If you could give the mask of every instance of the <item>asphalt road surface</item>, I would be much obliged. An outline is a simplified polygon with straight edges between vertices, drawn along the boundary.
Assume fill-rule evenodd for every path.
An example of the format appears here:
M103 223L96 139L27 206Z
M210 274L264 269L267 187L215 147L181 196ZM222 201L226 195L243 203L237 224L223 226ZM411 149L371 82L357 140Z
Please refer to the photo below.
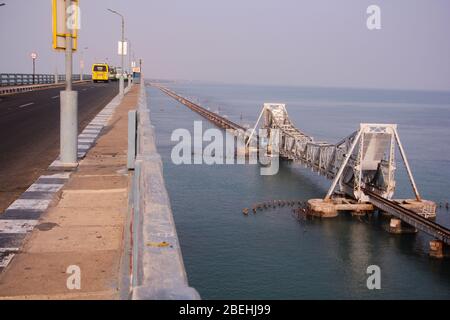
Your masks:
M0 214L32 184L37 178L45 172L48 167L59 155L59 148L60 104L59 93L63 88L55 88L0 97ZM78 91L79 111L79 132L81 132L103 107L107 105L118 92L118 83L113 82L108 84L99 84L87 83L74 85L74 90Z

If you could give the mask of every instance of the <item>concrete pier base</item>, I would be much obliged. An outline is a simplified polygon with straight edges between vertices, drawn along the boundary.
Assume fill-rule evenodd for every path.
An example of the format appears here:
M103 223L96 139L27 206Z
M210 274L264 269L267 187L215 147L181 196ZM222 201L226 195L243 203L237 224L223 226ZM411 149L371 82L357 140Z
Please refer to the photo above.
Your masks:
M396 234L413 234L418 232L418 230L410 225L407 224L399 219L395 218L391 218L389 226L389 233Z
M424 217L428 219L434 219L436 216L436 209L437 207L435 202L428 200L417 201L416 199L403 199L399 200L394 200L397 202L403 207L407 209L411 210Z
M429 255L432 257L442 259L440 258L444 258L444 248L445 244L441 241L437 240L434 240L430 241L430 248Z
M332 218L337 216L338 212L333 202L326 202L322 199L310 199L312 200L308 200L308 205L309 211L311 215L320 217L325 218Z
M340 211L346 211L350 212L354 215L360 216L369 213L373 212L374 208L372 204L368 203L357 203L345 198L335 198L328 201L326 201L323 199L314 199L308 200L308 207L310 215L326 218L332 218L337 216Z
M354 216L363 216L374 212L375 208L371 203L363 202L358 202L355 200L344 197L337 197L326 201L323 199L312 199L308 201L309 213L314 216L329 218L336 217L340 211L345 212L350 212ZM405 208L411 210L428 219L434 219L436 216L436 204L432 201L426 200L418 201L414 199L396 199L398 200L393 200ZM404 223L397 227L397 222L393 222L392 233L417 233L416 229ZM393 216L385 212L381 212L382 216L390 219L394 219Z

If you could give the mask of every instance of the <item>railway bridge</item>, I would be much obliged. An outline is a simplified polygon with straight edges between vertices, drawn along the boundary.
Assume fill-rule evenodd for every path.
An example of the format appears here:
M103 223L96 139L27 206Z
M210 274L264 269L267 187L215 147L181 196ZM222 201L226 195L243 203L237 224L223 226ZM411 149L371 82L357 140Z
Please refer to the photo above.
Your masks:
M430 255L437 257L444 257L444 248L450 245L450 230L432 220L436 217L436 204L421 197L395 124L384 124L362 123L359 128L336 144L316 140L296 127L290 119L285 105L277 103L265 103L254 128L250 131L222 116L204 108L167 88L157 85L162 91L207 119L219 127L235 131L246 140L246 147L253 141L257 143L262 139L255 133L258 126L267 132L266 140L271 143L258 143L259 149L264 148L264 153L274 160L279 158L297 162L332 181L329 190L323 199L310 199L308 204L311 214L326 218L337 216L340 211L349 211L356 215L366 214L378 210L390 217L390 233L407 233L421 231L431 236L434 240L430 241ZM396 158L396 148L406 169L414 199L393 199L396 185L395 175L397 163Z

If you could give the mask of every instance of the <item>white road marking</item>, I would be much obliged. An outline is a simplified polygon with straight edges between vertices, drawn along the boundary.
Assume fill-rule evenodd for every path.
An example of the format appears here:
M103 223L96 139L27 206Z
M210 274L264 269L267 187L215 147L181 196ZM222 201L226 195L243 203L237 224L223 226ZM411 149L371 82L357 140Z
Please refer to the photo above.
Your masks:
M0 248L0 253L15 252L17 252L21 249L17 248Z
M78 142L80 144L93 144L95 140L93 139L80 139L79 137Z
M17 209L21 210L28 209L43 211L45 211L48 207L51 201L52 200L48 200L42 199L44 200L36 199L18 199L12 203L8 209L12 210Z
M6 268L11 261L15 255L14 253L9 253L11 254L6 255L4 258L0 259L0 268Z
M50 99L56 99L60 97L59 95L55 96Z
M65 179L69 179L69 178L71 174L70 172L63 172L65 173L60 173L49 175L43 175L39 178L54 178Z
M83 130L83 134L97 134L101 131L100 130L88 129L89 130L85 130L87 129Z
M92 146L88 145L78 145L78 151L82 151L87 150Z
M42 184L36 183L32 185L25 191L30 192L56 192L60 190L63 186L63 184Z
M99 135L95 134L87 133L83 133L79 135L79 138L95 138Z
M91 125L95 125L95 127L86 127L85 130L99 130L99 131L103 129L104 125L103 123L99 122L96 121L96 122L91 123Z
M24 104L18 107L21 108L22 108L36 104L33 102L25 104Z
M38 220L0 220L0 234L2 233L19 234L23 234L32 231L34 227L38 222Z

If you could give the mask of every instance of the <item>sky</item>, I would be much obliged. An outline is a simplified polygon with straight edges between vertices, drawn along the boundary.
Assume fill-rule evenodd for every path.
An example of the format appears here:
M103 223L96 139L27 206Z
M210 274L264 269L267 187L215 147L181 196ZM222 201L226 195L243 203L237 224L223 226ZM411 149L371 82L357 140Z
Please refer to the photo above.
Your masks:
M126 21L126 36L130 39L132 56L143 61L143 70L147 78L177 79L249 84L425 90L450 90L450 0L201 0L80 0L81 22L79 49L88 47L84 53L86 64L105 61L118 66L117 43L121 33L119 17L105 10L111 8L124 14ZM52 51L51 0L0 0L7 5L0 7L0 73L32 73L31 51L38 52L37 73L64 72L64 54ZM381 10L381 30L369 30L366 25L368 5L378 5ZM74 59L74 72L79 73L79 62L82 50L78 50Z

